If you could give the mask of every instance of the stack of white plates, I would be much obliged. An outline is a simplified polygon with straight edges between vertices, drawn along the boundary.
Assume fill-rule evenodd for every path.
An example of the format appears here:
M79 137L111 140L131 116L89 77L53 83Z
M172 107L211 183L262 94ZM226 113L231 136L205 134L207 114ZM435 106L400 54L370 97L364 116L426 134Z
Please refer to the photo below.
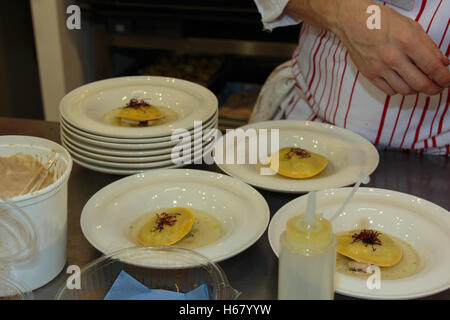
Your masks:
M206 88L188 81L172 78L143 76L145 77L133 77L117 78L94 82L76 89L65 96L61 102L60 107L61 141L73 157L74 162L92 170L107 173L128 175L152 169L173 168L196 162L212 149L214 141L213 137L218 123L218 101L214 94ZM112 110L127 104L132 98L143 99L150 104L168 108L177 114L177 119L169 123L145 127L126 127L104 121L105 115Z

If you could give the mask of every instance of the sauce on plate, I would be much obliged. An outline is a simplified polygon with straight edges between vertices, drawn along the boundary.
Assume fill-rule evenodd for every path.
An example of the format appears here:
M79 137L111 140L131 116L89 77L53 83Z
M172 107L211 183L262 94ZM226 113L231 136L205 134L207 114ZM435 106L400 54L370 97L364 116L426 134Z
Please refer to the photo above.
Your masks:
M218 219L209 213L196 209L190 208L189 210L194 214L194 221L191 230L179 241L173 244L176 246L188 249L194 249L208 245L217 241L225 234L222 225ZM168 209L160 209L158 210L149 212L142 215L131 224L129 228L129 236L134 243L139 244L138 237L140 231L145 224L156 215L162 213Z

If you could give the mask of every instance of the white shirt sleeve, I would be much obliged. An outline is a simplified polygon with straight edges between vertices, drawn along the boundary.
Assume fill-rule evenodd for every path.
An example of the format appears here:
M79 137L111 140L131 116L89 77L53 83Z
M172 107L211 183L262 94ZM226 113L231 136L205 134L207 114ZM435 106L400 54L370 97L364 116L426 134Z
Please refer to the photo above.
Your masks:
M275 28L284 26L288 26L297 24L302 21L283 13L286 6L290 0L254 0L259 12L260 12L262 18L262 22L265 30L271 31Z

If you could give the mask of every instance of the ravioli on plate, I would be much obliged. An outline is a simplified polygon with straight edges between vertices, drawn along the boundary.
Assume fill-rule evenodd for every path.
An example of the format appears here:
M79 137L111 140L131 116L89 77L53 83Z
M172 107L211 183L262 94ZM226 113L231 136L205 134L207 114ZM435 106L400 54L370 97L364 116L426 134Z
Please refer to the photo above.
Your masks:
M141 245L170 245L179 241L189 233L194 223L194 215L189 209L181 207L176 207L167 209L151 218L139 231L137 239Z
M351 230L337 235L338 244L337 248L337 252L358 262L369 264L377 265L381 267L388 267L397 264L402 258L402 247L387 234L372 230L363 229L365 230Z
M151 125L153 121L162 119L164 116L156 107L151 105L147 103L143 100L131 99L129 103L124 107L116 114L116 118L120 119L120 121L126 124L135 125Z
M295 179L305 179L310 178L320 173L327 167L328 161L325 157L316 153L297 147L286 147L281 149L277 152L271 155L270 167L280 175ZM278 157L278 164L276 160Z

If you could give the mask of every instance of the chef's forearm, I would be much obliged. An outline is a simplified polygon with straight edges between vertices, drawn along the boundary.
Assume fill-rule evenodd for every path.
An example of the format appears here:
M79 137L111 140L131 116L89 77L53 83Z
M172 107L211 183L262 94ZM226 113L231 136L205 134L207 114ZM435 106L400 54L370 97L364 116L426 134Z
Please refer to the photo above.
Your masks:
M291 16L304 21L312 25L328 30L335 31L340 28L341 24L344 23L350 19L355 15L363 15L367 13L363 9L375 3L371 0L290 0L285 9L285 13Z

